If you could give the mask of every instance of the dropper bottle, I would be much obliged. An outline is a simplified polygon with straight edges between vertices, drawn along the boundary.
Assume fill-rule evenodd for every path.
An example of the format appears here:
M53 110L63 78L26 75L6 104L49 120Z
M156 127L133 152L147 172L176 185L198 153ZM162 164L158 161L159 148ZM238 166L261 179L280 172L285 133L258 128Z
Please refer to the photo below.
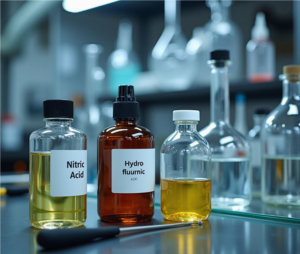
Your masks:
M265 82L269 82L273 80L275 75L275 48L273 42L269 38L269 30L267 26L264 13L260 12L256 15L255 25L252 30L252 39L248 42L246 47L247 51L247 76L248 80L252 83Z
M98 213L102 221L110 222L135 223L147 221L151 219L154 213L155 164L155 159L154 138L150 131L136 124L139 118L139 104L136 100L133 86L120 85L117 99L113 106L113 117L116 122L114 126L107 128L101 132L98 138Z

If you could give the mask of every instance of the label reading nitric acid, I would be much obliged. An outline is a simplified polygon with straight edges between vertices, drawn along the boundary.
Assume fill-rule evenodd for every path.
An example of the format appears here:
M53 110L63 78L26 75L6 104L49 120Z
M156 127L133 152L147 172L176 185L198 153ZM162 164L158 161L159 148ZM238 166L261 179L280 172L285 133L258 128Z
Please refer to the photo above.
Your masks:
M138 193L153 192L155 187L155 149L112 149L112 193Z
M87 150L52 150L50 158L50 195L53 197L63 197L85 195L87 192Z

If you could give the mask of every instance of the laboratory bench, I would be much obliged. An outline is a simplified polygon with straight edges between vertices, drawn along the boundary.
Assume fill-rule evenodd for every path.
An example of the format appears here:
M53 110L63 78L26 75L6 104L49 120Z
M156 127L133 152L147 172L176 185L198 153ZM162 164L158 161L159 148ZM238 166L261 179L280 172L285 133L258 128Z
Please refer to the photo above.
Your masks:
M112 238L97 241L79 246L52 251L47 251L38 246L36 242L36 236L40 230L32 228L29 222L29 214L28 194L15 197L1 196L1 254L7 254L20 253L24 254L29 253L87 253L91 254L102 253L142 254L163 253L185 253L189 254L198 253L228 253L233 254L244 253L262 253L267 254L300 253L300 223L251 218L244 216L239 216L217 213L212 213L208 220L201 226L192 226L181 228L176 228L145 232L137 234L128 234ZM90 228L105 227L111 225L100 221L97 212L97 199L90 196L87 200L87 220L85 224L85 228ZM154 219L142 225L152 225L166 223L163 219L158 206L156 205Z

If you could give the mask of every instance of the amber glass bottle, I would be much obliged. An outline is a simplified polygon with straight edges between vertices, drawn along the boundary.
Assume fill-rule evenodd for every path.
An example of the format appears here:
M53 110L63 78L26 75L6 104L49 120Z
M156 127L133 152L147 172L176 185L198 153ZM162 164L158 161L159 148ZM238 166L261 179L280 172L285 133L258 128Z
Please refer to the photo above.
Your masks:
M154 213L155 162L154 138L150 131L136 124L139 117L139 103L135 100L133 86L121 85L119 89L117 100L114 104L113 118L117 122L115 126L107 128L99 135L98 142L98 213L102 221L130 223L143 222L151 219Z

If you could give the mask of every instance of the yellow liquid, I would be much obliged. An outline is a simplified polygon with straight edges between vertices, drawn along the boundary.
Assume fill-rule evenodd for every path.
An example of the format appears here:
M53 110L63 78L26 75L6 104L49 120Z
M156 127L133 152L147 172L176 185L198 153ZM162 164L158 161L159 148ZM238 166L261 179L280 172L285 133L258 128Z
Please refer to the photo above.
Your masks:
M161 179L161 211L164 218L168 220L186 222L192 221L207 220L211 213L211 180L206 179L192 180L171 180Z
M30 222L34 227L43 229L66 228L70 228L82 226L86 219L86 195L67 197L50 197L50 153L30 153L30 176L29 199L30 199L29 206L30 210L29 212Z

